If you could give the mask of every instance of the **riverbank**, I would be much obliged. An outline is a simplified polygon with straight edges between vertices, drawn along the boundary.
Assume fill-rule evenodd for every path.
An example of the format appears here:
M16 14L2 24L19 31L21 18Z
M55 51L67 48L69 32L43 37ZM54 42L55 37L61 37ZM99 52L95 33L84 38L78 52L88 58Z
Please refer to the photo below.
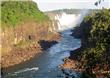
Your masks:
M65 62L61 65L60 66L61 69L67 69L75 71L80 72L85 70L82 64L81 63L80 59L82 58L78 57L78 56L80 52L80 51L84 50L81 48L77 48L79 49L75 49L75 50L70 52L70 56L62 60Z
M70 52L70 57L63 62L65 63L61 66L64 68L67 68L75 70L84 72L85 73L85 77L89 78L93 77L91 78L102 78L106 77L109 78L110 76L110 58L109 60L110 56L110 35L109 31L110 33L109 27L110 29L108 22L106 21L110 20L109 18L105 18L109 16L110 16L109 14L110 10L104 9L103 9L98 12L94 12L91 14L85 17L83 21L82 22L79 27L76 27L74 31L73 29L73 34L71 35L77 38L80 38L81 40L81 47L77 49ZM103 20L105 19L107 20L102 22L102 20ZM96 21L99 19L100 22ZM103 17L100 17L101 16Z
M13 38L14 37L10 34L9 36L8 34L9 32L12 33L14 32L9 30L10 29L5 30L4 36L3 34L2 37L4 40L2 41L3 43L1 44L3 44L1 60L1 67L6 68L20 63L28 60L35 56L37 54L43 52L41 51L45 49L43 48L47 49L49 48L60 40L60 34L51 32L47 32L49 31L43 29L40 24L38 26L37 24L39 23L35 22L33 22L29 21L31 22L26 22L20 26L19 26L14 30L16 30L15 33L19 36L15 36L17 37L17 41L16 44L14 44L10 46L9 46L13 41L12 42L9 38L8 40L9 37ZM21 31L20 27L22 27L22 30L25 30L22 32L18 32L16 31ZM42 42L42 45L41 45L40 41L42 41L42 40L46 42ZM45 26L43 27L47 27L47 24L44 23ZM35 27L39 27L39 29L38 31ZM24 28L27 27L31 29L32 31L29 30L30 29ZM40 34L43 32L45 32L45 34ZM8 46L11 49L9 50L8 51ZM45 48L43 45L47 45ZM20 38L21 36L22 38L21 40ZM23 39L24 37L25 39L24 41ZM35 31L32 30L36 29ZM32 27L29 26L31 25ZM8 42L10 43L5 43ZM29 31L27 31L28 29ZM23 34L20 34L21 33Z
M40 53L42 53L42 50L45 50L49 48L53 45L57 43L57 42L60 38L61 37L57 34L58 35L54 35L54 37L51 37L55 39L53 40L54 39L47 40L49 41L43 40L46 42L42 42L42 44L41 46L38 42L34 42L30 44L24 48L18 47L14 46L16 47L13 47L11 51L2 55L1 58L1 64L2 68L5 68L16 65L17 64L24 62L29 60L37 54ZM45 47L43 46L42 48L42 45L48 45ZM56 36L56 40L55 38Z
M28 46L24 48L13 47L13 48L9 53L5 53L5 55L2 55L1 58L1 62L2 68L5 68L16 65L17 64L27 61L36 55L36 54L41 53L42 53L42 50L45 50L49 48L53 45L57 43L58 40L60 40L60 36L58 35L53 35L55 36L51 38L54 38L54 39L55 40L51 39L47 41L43 40L46 42L42 42L42 45L41 46L38 42L34 42L32 43ZM42 46L43 45L48 45L46 47ZM55 38L56 37L56 40Z
M0 36L1 40L0 44L1 43L0 47L1 51L1 59L0 63L2 68L5 68L19 64L30 59L36 55L37 54L42 52L44 48L43 45L48 45L50 46L46 46L45 50L46 49L50 47L57 42L60 38L60 34L56 32L51 31L53 27L52 26L52 22L49 17L39 10L36 3L32 1L2 1L1 6L1 16L2 20L1 21L1 32ZM38 42L43 41L41 40L46 41L42 43L42 45Z

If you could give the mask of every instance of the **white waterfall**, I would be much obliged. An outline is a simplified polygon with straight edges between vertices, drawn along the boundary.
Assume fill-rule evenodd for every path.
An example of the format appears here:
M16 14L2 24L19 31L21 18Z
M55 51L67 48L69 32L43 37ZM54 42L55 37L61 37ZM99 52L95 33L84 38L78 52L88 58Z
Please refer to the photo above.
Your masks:
M75 27L82 22L83 18L87 13L87 11L83 11L78 14L68 14L64 12L60 14L57 14L54 19L57 20L57 26L58 26L56 30L58 31L62 31L74 28Z

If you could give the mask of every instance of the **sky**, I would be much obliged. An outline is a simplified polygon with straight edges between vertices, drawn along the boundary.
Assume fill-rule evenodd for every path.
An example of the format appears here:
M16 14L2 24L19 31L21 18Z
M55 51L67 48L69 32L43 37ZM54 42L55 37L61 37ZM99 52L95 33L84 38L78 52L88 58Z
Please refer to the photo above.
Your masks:
M99 0L32 0L37 3L40 10L43 11L49 11L59 9L72 9L70 8L77 9L94 9L98 8L98 9L103 7L108 8L110 8L110 0L104 0L104 2L100 2L102 3L97 7L93 4L97 1Z

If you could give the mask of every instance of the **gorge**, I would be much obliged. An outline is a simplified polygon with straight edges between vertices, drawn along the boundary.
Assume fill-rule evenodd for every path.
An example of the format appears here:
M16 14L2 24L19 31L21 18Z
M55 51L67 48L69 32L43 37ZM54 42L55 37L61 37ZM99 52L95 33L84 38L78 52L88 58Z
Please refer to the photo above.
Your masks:
M2 31L0 35L1 39L1 43L0 47L1 51L1 73L3 78L102 78L106 77L109 78L110 76L110 23L109 25L110 19L110 9L95 10L77 9L63 9L44 12L40 11L36 3L32 1L17 1L13 2L9 1L10 2L3 1L1 4L1 13L2 17L1 26Z
M27 62L24 63L19 65L15 65L14 67L10 67L10 68L4 70L5 74L5 76L3 77L7 78L11 77L12 78L16 78L14 77L18 78L20 77L27 78L27 77L34 78L38 77L39 78L44 78L61 77L65 77L65 75L63 75L62 71L58 68L60 64L64 63L63 62L63 59L66 57L68 57L70 53L68 53L72 50L79 48L81 43L79 39L75 39L75 38L71 36L72 31L71 30L81 22L83 18L83 14L79 12L79 14L66 14L65 12L61 12L63 13L57 14L55 15L53 20L52 21L57 23L57 26L53 25L51 29L52 30L54 30L51 32L59 32L61 35L61 40L59 40L57 44L54 45L45 51L41 54L36 57L35 57ZM77 75L75 75L75 71L73 74L77 77ZM29 73L31 74L28 74Z

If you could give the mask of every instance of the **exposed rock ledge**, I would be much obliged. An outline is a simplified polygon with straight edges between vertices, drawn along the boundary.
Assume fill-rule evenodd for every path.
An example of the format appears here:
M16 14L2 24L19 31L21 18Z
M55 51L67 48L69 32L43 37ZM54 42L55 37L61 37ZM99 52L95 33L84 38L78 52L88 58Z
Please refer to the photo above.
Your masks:
M16 64L18 64L22 62L26 61L35 56L36 54L41 52L41 47L39 45L33 44L29 46L24 49L22 48L17 48L13 50L9 53L4 56L2 56L2 61L1 59L2 63L2 67L5 68L12 66Z
M42 40L40 44L41 44L41 46L37 44L33 44L28 47L24 49L20 48L19 49L15 48L12 53L11 51L9 55L9 53L6 55L0 58L2 58L2 67L5 68L18 64L22 62L24 62L30 59L36 55L37 54L42 52L42 50L46 50L52 46L53 45L57 43L57 41L48 41Z
M53 45L57 43L57 42L60 38L61 37L57 35L56 40L54 37L54 40L52 40L46 41L48 40L43 40L39 41L39 45L38 43L34 43L29 46L25 48L15 48L9 53L4 56L1 56L2 60L1 58L1 61L2 68L7 68L13 66L17 64L20 64L21 63L29 60L37 54L40 53L42 53L43 50L47 50L49 48Z
M53 43L55 43L61 39L59 38L61 38L59 33L50 32L48 28L52 25L50 21L40 23L32 20L27 20L15 27L15 28L14 32L12 27L5 29L5 31L2 31L3 35L0 35L2 39L2 47L3 49L1 53L2 53L1 55L1 59L0 63L2 68L5 68L16 65L17 64L19 64L28 60L29 60L37 54L42 52L44 48L46 49L53 45ZM38 42L41 40L43 40L42 45L41 46ZM47 42L49 46L46 46L46 48L42 46L43 45L47 45ZM16 35L16 36L13 35L17 34ZM17 43L14 43L15 42ZM9 48L11 49L8 49Z

